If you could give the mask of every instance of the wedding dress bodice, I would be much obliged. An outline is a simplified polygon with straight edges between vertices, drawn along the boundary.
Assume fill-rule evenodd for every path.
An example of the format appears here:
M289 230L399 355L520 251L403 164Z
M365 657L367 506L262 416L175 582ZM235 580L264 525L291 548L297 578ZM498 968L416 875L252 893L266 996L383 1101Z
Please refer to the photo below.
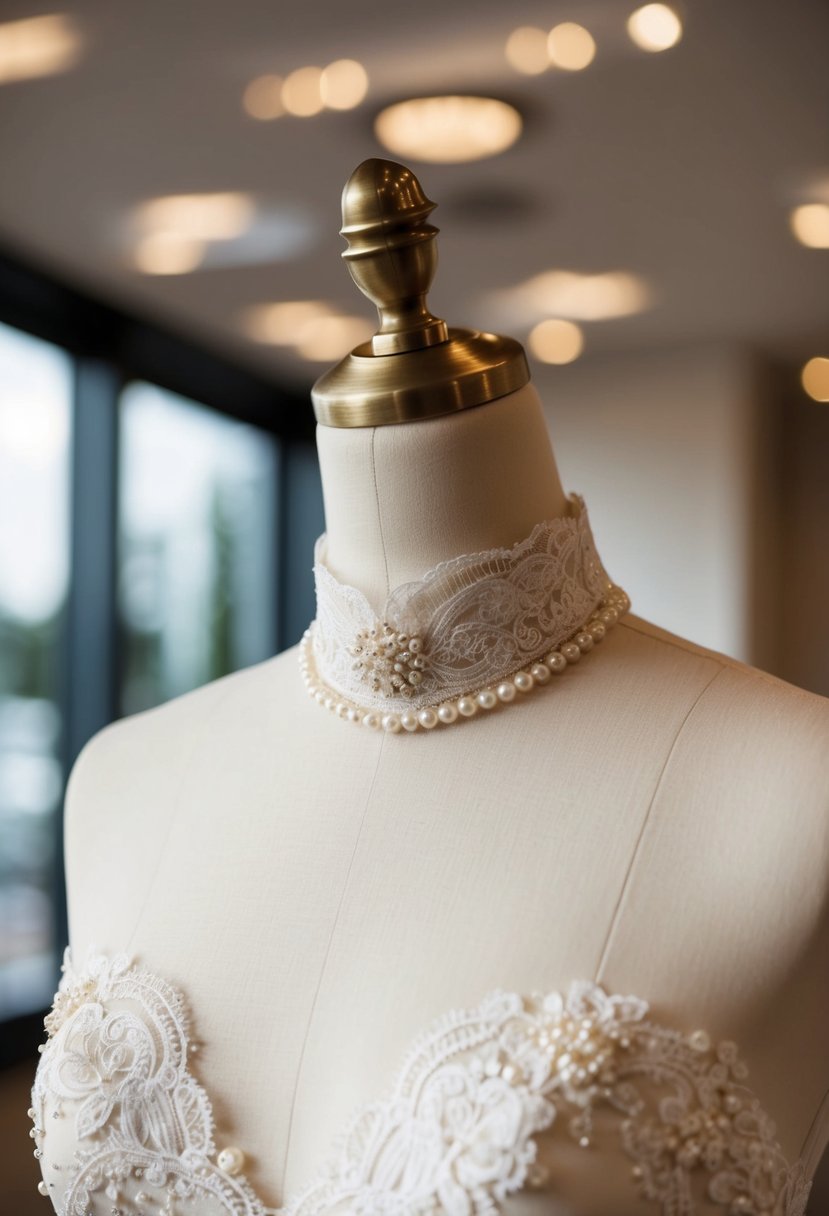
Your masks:
M68 832L74 941L89 943L105 915L110 951L67 959L35 1079L32 1129L46 1194L60 1216L580 1216L804 1216L813 1159L789 1110L777 1116L788 1135L786 1161L774 1125L771 1066L755 1031L746 1062L733 1042L716 1040L686 1011L689 988L709 972L712 993L734 989L707 1027L726 1034L746 975L758 1006L783 973L760 964L799 949L823 881L816 840L778 810L791 802L789 770L824 771L824 747L780 750L780 720L791 721L790 737L822 739L811 706L718 658L654 636L639 626L622 625L591 659L546 691L496 725L500 704L466 730L390 739L352 730L306 701L291 654L108 729L79 770ZM553 647L601 603L607 584L580 500L573 498L567 519L539 526L513 549L461 557L391 595L385 613L406 630L419 629L441 687L487 681ZM338 656L374 619L363 599L318 570L322 586L318 658L327 676L360 699L374 694ZM370 1022L387 980L397 1015L412 1007L412 987L450 969L459 980L379 1051ZM691 979L656 992L658 966L607 989L597 983L611 930L623 924L630 940L614 954L615 975L624 977L651 946L662 921L660 959ZM212 950L211 928L229 874L245 886L232 925L247 945L242 958ZM256 1153L241 1143L233 1096L241 1053L262 1063L245 1136L262 1135ZM780 1074L803 1090L817 1049L814 1034L800 1052L781 1053ZM339 1051L363 1078L379 1062L350 1119L340 1119L355 1085L354 1074L330 1084ZM298 996L281 1022L268 1003L294 966ZM223 1052L224 1080L202 1073L201 1040ZM686 916L673 916L673 903L694 863L698 879ZM690 952L679 931L723 936L721 950ZM316 1037L314 1079L302 1075L302 1037L313 1023ZM501 990L496 988L523 936L534 947ZM256 992L257 1020L241 1022L236 990ZM336 1034L349 991L363 982L342 1040ZM795 926L782 914L796 881L801 892ZM206 971L188 972L188 952L210 951ZM602 1197L591 1207L585 1191L592 1175L602 1176ZM667 891L643 892L643 877L662 874ZM260 941L263 908L271 919L272 951ZM637 878L638 906L622 904L632 874ZM326 973L326 1008L308 1006ZM714 869L709 900L698 876ZM740 796L714 797L730 781ZM741 748L730 743L735 712ZM206 855L192 864L200 833ZM265 1080L277 1055L279 1079ZM221 990L221 1018L209 1002ZM702 761L715 776L698 782ZM336 929L342 950L327 953Z
M682 1032L651 1020L645 999L608 993L592 982L574 980L565 993L490 992L473 1008L447 1011L412 1044L386 1094L359 1111L333 1146L325 1169L277 1209L265 1207L245 1177L242 1149L219 1143L210 1098L198 1077L197 1041L190 1010L177 988L125 956L107 957L93 953L77 971L67 950L63 978L51 1013L33 1090L33 1132L43 1172L41 1191L51 1197L60 1216L139 1213L178 1216L496 1216L504 1199L523 1190L545 1190L549 1173L536 1159L541 1138L570 1137L601 1166L606 1155L626 1155L631 1192L652 1202L654 1216L690 1216L699 1211L721 1211L729 1216L803 1216L809 1187L799 1162L787 1164L775 1139L774 1124L752 1093L746 1065L732 1041L713 1043L703 1028ZM56 1118L73 1121L73 1157L59 1160L51 1149L49 1129Z

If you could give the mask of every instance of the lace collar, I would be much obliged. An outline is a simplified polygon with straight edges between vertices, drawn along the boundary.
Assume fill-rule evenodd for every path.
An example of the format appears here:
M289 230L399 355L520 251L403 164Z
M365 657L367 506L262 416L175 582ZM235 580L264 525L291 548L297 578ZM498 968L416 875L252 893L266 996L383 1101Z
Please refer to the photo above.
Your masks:
M303 640L303 661L310 689L322 701L332 695L343 717L349 709L372 711L397 723L401 714L427 725L458 718L456 702L468 694L486 693L480 707L511 699L565 664L552 663L544 674L523 672L567 644L568 640L595 622L600 628L575 649L582 654L629 604L623 592L612 584L598 556L583 498L571 495L566 515L539 523L526 538L511 547L458 556L435 567L418 580L399 586L389 595L380 620L362 592L338 581L325 564L326 536L320 536L315 548L316 618ZM501 696L499 686L519 673L521 678ZM449 706L444 716L431 707Z
M631 1165L631 1191L652 1202L654 1216L691 1216L713 1205L726 1216L803 1216L810 1186L801 1160L789 1166L776 1139L774 1124L746 1083L748 1071L733 1041L714 1043L704 1029L682 1032L651 1018L646 1000L608 993L590 980L574 980L564 994L553 991L527 996L495 989L473 1008L453 1010L438 1018L409 1049L389 1093L356 1113L320 1174L279 1209L266 1208L245 1176L247 1156L238 1145L218 1147L211 1100L192 1072L194 1050L190 1011L179 991L126 956L89 955L85 968L75 973L67 950L63 979L47 1024L29 1112L43 1176L38 1190L51 1197L60 1216L89 1216L105 1212L151 1216L494 1216L502 1211L501 1202L524 1188L555 1189L538 1153L556 1135L570 1136L592 1155L597 1169L617 1138ZM75 1136L50 1136L53 1119L73 1120ZM600 1112L615 1115L616 1136L610 1126Z

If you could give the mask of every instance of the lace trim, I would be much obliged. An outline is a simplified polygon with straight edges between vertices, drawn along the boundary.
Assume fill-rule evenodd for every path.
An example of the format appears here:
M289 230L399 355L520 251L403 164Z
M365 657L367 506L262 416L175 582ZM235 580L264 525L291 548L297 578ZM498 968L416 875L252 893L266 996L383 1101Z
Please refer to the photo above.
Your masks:
M568 515L538 524L527 538L512 547L460 556L440 564L418 580L395 588L386 602L382 620L378 620L362 591L338 581L325 565L325 534L314 546L317 613L312 632L313 661L323 683L360 706L386 711L417 710L492 684L541 657L579 629L600 604L612 585L597 554L583 498L574 494L568 500ZM388 671L366 664L364 648L375 639L388 646ZM409 641L419 643L410 655ZM383 624L391 627L384 638Z
M211 1102L187 1066L193 1050L189 1016L180 993L121 954L111 960L92 954L82 975L74 975L68 950L64 975L46 1026L48 1033L33 1088L34 1133L42 1159L48 1119L74 1114L77 1147L71 1164L43 1160L45 1193L52 1194L62 1169L69 1175L59 1216L87 1216L99 1195L102 1209L114 1212L122 1200L178 1216L496 1216L499 1202L525 1187L544 1187L548 1178L537 1162L537 1136L566 1116L568 1133L586 1148L593 1142L593 1114L603 1108L617 1114L621 1145L632 1161L632 1185L665 1216L693 1216L703 1195L734 1216L803 1216L810 1187L800 1161L788 1166L775 1139L775 1127L745 1083L747 1071L733 1042L713 1045L703 1030L686 1035L648 1020L648 1004L637 997L610 995L589 981L573 981L564 995L492 992L474 1009L449 1012L435 1022L410 1048L389 1096L358 1113L322 1174L282 1209L267 1209L240 1173L243 1155L237 1148L216 1153Z

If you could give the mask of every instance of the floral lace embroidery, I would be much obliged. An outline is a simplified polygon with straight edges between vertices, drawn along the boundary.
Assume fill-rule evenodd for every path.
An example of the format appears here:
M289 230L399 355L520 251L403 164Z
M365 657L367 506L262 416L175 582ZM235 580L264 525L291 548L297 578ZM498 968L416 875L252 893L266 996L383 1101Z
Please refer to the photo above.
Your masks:
M383 710L417 709L493 683L542 656L576 631L599 605L611 584L597 554L583 498L571 495L568 515L538 524L528 537L511 548L460 556L436 566L421 579L396 588L389 597L380 623L362 591L338 581L324 564L325 536L320 537L315 547L316 617L312 630L315 668L324 683L357 704ZM366 683L353 652L356 643L386 622L402 635L423 639L419 660L422 676L406 698L387 687L372 690Z
M609 995L591 981L572 981L565 996L492 992L475 1009L451 1012L436 1021L408 1052L389 1097L366 1107L351 1124L323 1173L283 1209L266 1209L242 1175L233 1177L217 1158L210 1101L187 1067L193 1045L184 1001L169 985L122 957L91 957L83 975L75 976L68 951L64 976L46 1025L48 1035L33 1088L35 1135L41 1155L48 1115L60 1117L71 1103L78 1143L60 1211L61 1216L87 1216L96 1195L105 1195L112 1213L128 1198L130 1210L197 1216L496 1216L499 1202L524 1187L545 1186L546 1174L537 1161L537 1136L565 1117L567 1132L586 1148L592 1143L594 1115L602 1108L617 1114L622 1146L632 1161L633 1186L664 1216L693 1216L704 1196L732 1216L803 1216L810 1187L799 1161L789 1168L775 1139L775 1127L745 1084L747 1070L732 1042L713 1046L703 1030L685 1034L647 1020L648 1004L636 997ZM46 1160L44 1179L61 1166Z

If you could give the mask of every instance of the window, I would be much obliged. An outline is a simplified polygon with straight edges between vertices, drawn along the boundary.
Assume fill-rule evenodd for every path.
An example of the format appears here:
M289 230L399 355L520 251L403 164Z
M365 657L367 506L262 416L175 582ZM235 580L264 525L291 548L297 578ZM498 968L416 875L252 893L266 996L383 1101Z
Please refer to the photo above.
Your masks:
M277 651L277 565L278 441L252 426L232 420L151 384L136 382L125 388L121 400L118 591L121 632L121 713L128 714L158 704L235 670L269 657Z
M53 990L58 948L55 897L57 825L63 791L62 639L69 577L70 469L72 365L68 355L54 346L0 324L0 1018L8 1018L48 1004Z

